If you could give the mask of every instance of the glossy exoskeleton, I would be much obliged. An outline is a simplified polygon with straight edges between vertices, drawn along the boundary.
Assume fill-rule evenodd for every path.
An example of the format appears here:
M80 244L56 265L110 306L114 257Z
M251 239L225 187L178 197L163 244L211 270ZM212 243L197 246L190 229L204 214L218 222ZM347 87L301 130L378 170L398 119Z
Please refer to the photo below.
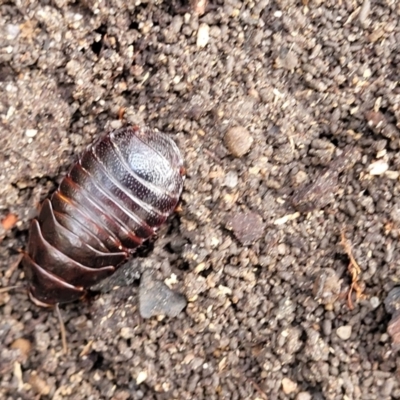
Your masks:
M176 144L166 135L146 127L132 126L113 131L105 135L91 145L65 176L56 192L42 204L39 217L32 221L27 252L23 256L22 263L28 280L30 297L37 305L46 306L74 301L83 297L89 288L114 273L145 240L154 234L156 230L176 208L182 190L184 178L183 160Z

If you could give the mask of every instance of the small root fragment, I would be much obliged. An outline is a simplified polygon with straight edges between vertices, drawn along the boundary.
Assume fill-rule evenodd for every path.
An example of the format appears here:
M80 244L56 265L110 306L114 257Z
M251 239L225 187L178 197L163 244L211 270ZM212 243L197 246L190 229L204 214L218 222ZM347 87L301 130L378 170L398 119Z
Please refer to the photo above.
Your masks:
M363 293L363 289L359 286L359 277L362 271L360 267L352 254L352 250L351 245L345 236L345 229L342 229L341 234L341 243L343 247L350 260L348 268L351 278L351 284L347 296L347 300L349 309L352 310L354 309L354 305L352 301L352 296L353 290L356 294L356 301L365 297Z
M10 292L8 291L23 289L21 290L25 290L27 289L26 286L20 285L14 285L16 286L11 286L0 288L0 294Z
M83 357L88 355L90 353L91 347L94 341L92 340L90 340L84 347L80 354L79 353L79 357Z
M252 379L249 379L250 383L253 385L256 390L264 400L268 400L268 398L266 394L256 382Z
M123 120L125 115L126 109L127 108L121 107L118 112L118 118L119 120Z
M66 337L66 332L65 327L61 314L58 303L55 305L55 309L59 320L61 334L63 350L63 353L66 354L68 353L68 349Z

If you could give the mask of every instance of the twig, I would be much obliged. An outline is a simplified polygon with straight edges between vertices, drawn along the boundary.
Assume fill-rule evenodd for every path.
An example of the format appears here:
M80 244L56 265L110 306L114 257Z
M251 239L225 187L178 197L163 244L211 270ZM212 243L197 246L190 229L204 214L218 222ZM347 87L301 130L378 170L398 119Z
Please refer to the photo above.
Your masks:
M59 320L61 335L62 340L63 352L65 354L67 354L68 350L67 342L66 337L66 332L65 327L61 314L58 303L55 305L55 309Z
M26 287L27 286L19 285L14 285L16 286L11 286L0 288L0 294L9 292L10 291L16 289L24 289L25 291Z
M260 387L253 379L249 379L250 383L254 386L257 391L264 400L268 400L268 398L264 391L260 388Z
M345 229L342 229L341 234L341 243L343 247L350 260L348 268L349 274L350 272L352 282L349 289L347 297L348 305L349 309L353 311L354 307L352 300L352 294L354 290L356 293L356 299L358 300L363 297L362 288L358 285L359 280L359 276L362 271L360 267L352 254L352 250L351 245L345 236Z

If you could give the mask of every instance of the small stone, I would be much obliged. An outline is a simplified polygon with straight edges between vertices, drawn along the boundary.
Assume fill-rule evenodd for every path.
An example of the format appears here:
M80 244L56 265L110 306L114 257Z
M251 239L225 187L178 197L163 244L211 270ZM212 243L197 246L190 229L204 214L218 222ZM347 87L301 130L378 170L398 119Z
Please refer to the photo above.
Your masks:
M294 382L288 378L283 378L282 381L282 388L283 392L287 395L296 391L297 389L297 384L298 383Z
M341 285L342 281L337 274L332 268L324 268L315 279L313 289L313 293L317 301L324 305L333 304L338 297L341 291Z
M389 179L396 180L399 178L400 173L398 171L388 170L385 172L385 176Z
M226 228L232 230L235 236L244 246L252 244L262 236L264 229L264 224L262 218L257 214L253 212L248 212L244 213L239 213L233 216L228 222Z
M301 170L297 172L292 179L293 185L295 186L299 186L305 182L307 181L308 177L307 173Z
M140 371L136 379L136 384L139 385L144 382L147 378L147 375L148 377L147 371Z
M374 296L370 298L370 303L372 308L375 309L380 305L380 301L378 297Z
M203 48L208 44L209 40L209 34L210 28L206 23L205 25L204 23L199 26L197 37L197 45L199 48Z
M17 38L20 33L20 28L18 25L12 24L8 24L7 26L6 24L7 39L12 40Z
M124 339L130 339L135 336L135 333L133 328L129 327L123 327L122 329L121 327L120 336Z
M225 186L230 188L232 189L236 187L238 183L238 177L236 172L234 171L230 171L226 174L225 178L224 183Z
M345 325L340 327L336 330L336 332L339 338L343 340L347 340L351 337L352 331L352 327L349 325Z
M151 271L145 271L142 276L140 284L139 295L140 313L143 318L149 318L160 315L165 315L172 318L177 316L183 309L186 305L186 300L183 295L174 292L163 282L155 280Z
M36 129L28 129L25 131L25 135L30 138L32 138L36 136L38 132Z
M278 254L283 255L287 254L286 253L286 247L285 243L282 243L277 246L277 248Z
M208 2L208 0L190 0L190 5L194 13L200 16L204 14L206 10Z
M389 292L384 302L385 307L386 311L390 314L392 314L400 310L400 286L396 286Z
M196 275L202 270L201 264L197 265L201 268L196 268L195 273L190 273L186 274L184 282L185 293L190 302L195 300L199 294L207 290L207 282L206 278L200 275Z
M233 156L237 157L241 157L249 151L253 142L253 138L248 131L248 130L243 127L237 126L238 127L233 127L229 129L226 133L224 138L226 147Z
M294 53L289 51L286 55L282 57L278 57L275 61L275 67L278 69L282 68L287 70L292 71L297 67L299 63L297 55Z
M14 349L18 349L23 356L26 357L29 355L32 346L30 341L26 339L22 338L18 338L11 344L11 348Z
M322 331L325 336L328 337L331 335L332 329L332 321L328 319L324 319L322 323Z
M121 128L123 124L122 121L123 120L112 120L110 124L111 128L116 130L117 129Z
M29 383L37 394L42 396L46 396L49 394L51 389L49 385L43 379L39 377L35 371L33 371L30 376L29 381Z
M296 396L296 400L311 400L312 398L311 394L310 394L307 392L301 392Z
M368 168L368 171L370 175L381 175L387 171L389 167L387 162L383 160L378 160L378 161L371 163Z

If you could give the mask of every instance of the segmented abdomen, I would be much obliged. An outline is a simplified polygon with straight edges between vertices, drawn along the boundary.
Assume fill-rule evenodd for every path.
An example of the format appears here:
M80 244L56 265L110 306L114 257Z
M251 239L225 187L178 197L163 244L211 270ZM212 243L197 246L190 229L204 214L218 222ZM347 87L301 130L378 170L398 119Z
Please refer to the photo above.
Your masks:
M143 241L150 237L175 209L183 187L184 173L183 163L179 150L174 142L164 134L147 128L134 126L113 131L101 138L88 148L81 158L71 169L51 198L44 201L38 219L32 220L28 248L22 260L25 272L30 283L30 296L38 305L49 305L77 300L83 296L87 289L113 273Z

